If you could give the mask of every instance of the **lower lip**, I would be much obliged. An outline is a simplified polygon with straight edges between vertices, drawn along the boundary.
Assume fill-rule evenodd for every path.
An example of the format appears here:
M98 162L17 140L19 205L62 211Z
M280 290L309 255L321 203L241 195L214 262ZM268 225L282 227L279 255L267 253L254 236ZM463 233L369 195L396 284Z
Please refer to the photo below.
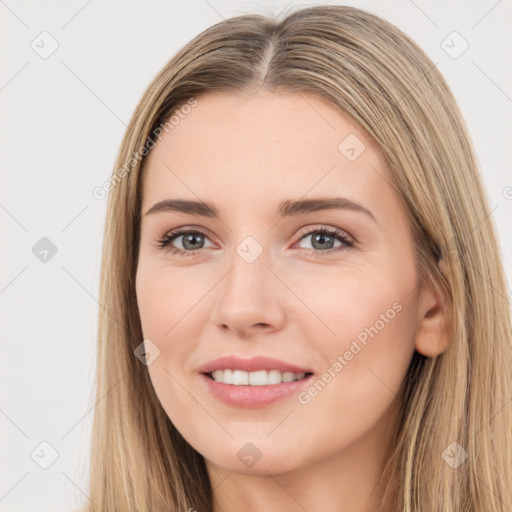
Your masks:
M213 380L209 375L201 374L201 377L205 382L210 392L221 401L229 405L237 407L253 409L262 407L273 403L297 393L303 386L307 385L313 375L310 375L303 379L291 382L269 385L258 386L225 384Z

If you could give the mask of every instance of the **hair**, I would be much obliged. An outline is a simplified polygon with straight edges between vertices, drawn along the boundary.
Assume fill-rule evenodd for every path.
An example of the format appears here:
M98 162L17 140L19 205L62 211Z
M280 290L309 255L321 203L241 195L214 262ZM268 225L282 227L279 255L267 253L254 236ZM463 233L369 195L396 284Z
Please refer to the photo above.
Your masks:
M143 339L135 288L139 244L143 168L152 134L159 135L177 110L201 101L201 95L216 91L242 95L262 90L317 94L354 121L381 150L386 159L395 187L406 208L415 247L420 289L430 282L445 297L451 317L451 343L442 354L430 358L415 352L406 375L400 417L386 470L390 476L385 495L397 494L394 511L497 512L512 506L511 408L512 380L505 370L512 368L512 335L508 294L500 250L473 146L457 104L445 80L427 55L405 33L376 15L349 6L314 6L292 12L279 22L257 14L243 14L210 26L178 51L151 82L137 106L122 141L109 189L101 269L96 398L89 483L90 510L154 512L165 510L211 512L213 494L203 456L184 440L164 411L153 389L146 367L133 354ZM456 442L468 453L468 458L455 469L443 459ZM446 272L439 270L440 258L445 262Z

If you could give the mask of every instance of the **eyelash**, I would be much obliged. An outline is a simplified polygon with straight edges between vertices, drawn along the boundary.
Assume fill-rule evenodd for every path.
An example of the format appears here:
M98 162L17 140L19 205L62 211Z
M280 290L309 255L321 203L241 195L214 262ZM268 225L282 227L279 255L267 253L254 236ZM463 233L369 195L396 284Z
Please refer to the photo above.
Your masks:
M312 249L306 249L310 255L317 257L324 257L328 255L353 248L356 243L340 230L324 226L322 227L313 229L306 228L300 231L299 243L303 239L312 234L318 233L329 236L336 239L342 243L340 246L323 251ZM165 236L157 241L159 248L166 249L177 237L187 234L206 236L206 234L199 230L190 228L180 228L173 231L166 233ZM194 256L202 249L189 251L179 249L172 246L166 250L172 254L180 253L181 256L188 257Z

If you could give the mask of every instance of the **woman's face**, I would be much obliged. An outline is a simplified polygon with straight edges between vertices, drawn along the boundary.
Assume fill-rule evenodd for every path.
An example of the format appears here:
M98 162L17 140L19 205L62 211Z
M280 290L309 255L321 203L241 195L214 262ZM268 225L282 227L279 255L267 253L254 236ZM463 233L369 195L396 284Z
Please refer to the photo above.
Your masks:
M392 186L390 174L381 152L356 125L322 99L310 94L282 94L261 91L249 97L214 92L197 98L197 103L153 148L146 163L141 219L141 235L136 291L146 349L150 354L148 369L154 389L166 413L183 437L214 467L245 474L279 473L309 467L324 460L380 461L399 411L401 387L413 353L418 311L418 284L412 240L404 208ZM231 356L239 359L220 361L217 366L210 361ZM214 365L216 381L205 374ZM261 356L279 361L249 360ZM158 246L167 236L168 246ZM321 202L332 201L331 208Z

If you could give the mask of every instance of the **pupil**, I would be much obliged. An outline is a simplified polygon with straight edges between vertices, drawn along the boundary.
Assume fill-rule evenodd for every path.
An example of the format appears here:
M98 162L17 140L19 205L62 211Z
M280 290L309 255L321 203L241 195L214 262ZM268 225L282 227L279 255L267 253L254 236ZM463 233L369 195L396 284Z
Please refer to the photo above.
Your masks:
M322 234L317 234L317 235L313 237L313 245L314 247L317 242L317 239L320 239L320 248L325 248L325 244L323 243L327 240L332 242L332 238L330 235Z
M193 244L196 243L197 243L197 239L201 237L203 235L201 235L190 234L185 237L184 236L184 240L183 244L185 248L191 249L195 249L197 247ZM192 247L187 247L187 245L191 240L192 242Z

